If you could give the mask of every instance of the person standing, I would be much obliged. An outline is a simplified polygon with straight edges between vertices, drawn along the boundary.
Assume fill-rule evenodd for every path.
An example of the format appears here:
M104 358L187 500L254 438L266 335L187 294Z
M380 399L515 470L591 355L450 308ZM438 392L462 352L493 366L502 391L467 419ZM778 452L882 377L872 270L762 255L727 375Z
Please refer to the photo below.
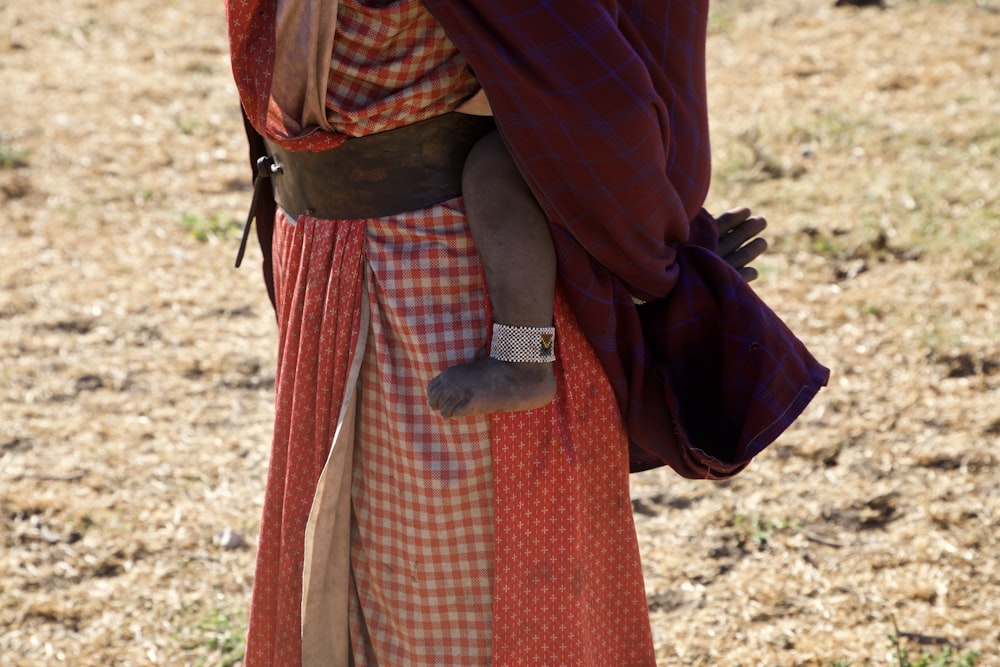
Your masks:
M245 665L654 665L654 656L628 488L628 472L667 464L684 476L721 479L735 474L793 421L826 380L827 372L746 285L744 261L761 248L743 245L763 224L743 209L715 218L702 209L709 173L703 54L707 3L700 0L667 3L402 0L227 0L232 65L258 170L254 209L279 330L275 429L262 514ZM490 315L478 256L466 222L460 188L462 157L494 121L468 114L485 90L498 131L549 224L559 265L552 314L559 340L554 401L532 410L445 419L428 405L424 387L440 371L486 354Z

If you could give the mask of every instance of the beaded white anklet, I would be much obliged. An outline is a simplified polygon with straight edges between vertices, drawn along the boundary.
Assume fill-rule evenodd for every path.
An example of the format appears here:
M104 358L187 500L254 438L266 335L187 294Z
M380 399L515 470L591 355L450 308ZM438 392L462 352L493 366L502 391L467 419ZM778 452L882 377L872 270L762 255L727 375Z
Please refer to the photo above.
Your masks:
M494 323L493 328L493 333L490 356L500 361L521 363L525 362L550 363L555 359L554 349L555 333L555 327L529 327L504 325Z

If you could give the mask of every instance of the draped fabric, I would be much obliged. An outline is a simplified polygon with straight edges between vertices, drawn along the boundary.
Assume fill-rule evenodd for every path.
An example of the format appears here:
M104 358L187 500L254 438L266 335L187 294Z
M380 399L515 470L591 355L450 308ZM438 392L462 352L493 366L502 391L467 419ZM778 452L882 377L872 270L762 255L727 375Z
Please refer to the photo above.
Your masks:
M708 0L551 0L541 3L524 0L424 0L473 69L492 103L499 127L530 186L549 217L559 263L559 279L569 303L609 377L629 432L632 471L666 464L688 478L724 478L735 474L798 418L830 374L754 291L714 254L715 235L711 216L702 209L710 172L703 52ZM267 108L273 45L271 0L231 0L229 8L234 70L248 116L258 130L269 132ZM293 147L317 149L337 146L342 135L313 133L287 141ZM684 363L691 355L709 362L705 367ZM637 309L632 296L656 302Z
M424 0L471 66L490 100L501 133L549 219L557 249L560 281L571 307L610 378L628 427L634 471L667 464L686 477L724 478L733 475L787 428L826 382L829 373L753 290L715 254L711 217L702 211L710 170L704 63L708 0L466 0ZM632 296L651 302L636 308Z
M476 92L479 86L465 60L419 0L368 3L346 0L340 3L336 37L325 92L327 118L335 131L350 136L363 136L437 116L452 110L463 100Z
M468 331L486 331L486 315L471 323L452 317L476 309L439 310L418 288L434 282L441 265L421 266L418 255L398 254L391 259L413 271L400 281L400 308L387 306L384 280L372 280L373 221L300 220L275 234L276 303L281 340L275 437L261 529L246 665L338 664L347 617L357 660L434 665L444 654L419 653L419 646L442 647L456 664L537 664L537 656L550 656L553 664L650 665L652 652L625 473L665 464L687 477L721 478L733 475L791 424L826 381L829 373L714 250L714 221L702 208L710 172L703 62L705 0L467 0L423 0L490 97L501 133L549 219L559 263L557 400L545 409L481 419L467 443L481 454L475 473L491 481L491 497L476 500L492 512L492 556L467 542L449 551L433 545L412 560L418 583L432 587L438 570L469 568L478 591L444 603L443 614L395 604L415 597L402 591L374 600L375 574L361 552L364 520L353 524L351 560L341 551L345 512L373 499L359 467L383 441L404 448L428 438L422 416L414 427L381 440L363 420L353 423L354 405L371 410L371 392L389 360L416 353L395 336L372 357L378 321L435 322L437 340L461 340L453 346L422 345L419 354L434 357L421 372L406 371L405 383L423 384L422 373L484 354L484 346L463 337ZM283 90L290 83L276 54L286 33L278 0L227 0L232 62L243 108L253 128L293 150L333 150L346 138L310 113L315 94ZM404 525L413 518L385 497L369 526ZM455 535L486 535L481 511L453 524ZM389 531L380 567L410 552ZM475 635L470 642L425 643L448 635L450 622ZM301 41L324 45L337 27L326 25ZM486 605L490 610L482 625L464 626L469 609L481 615ZM293 75L319 87L318 65ZM422 409L410 396L402 400L401 413ZM305 49L323 61L325 45ZM396 617L367 619L373 608ZM402 636L411 648L388 646Z
M492 638L493 530L494 479L489 418L484 416L446 421L427 407L426 386L430 379L455 360L474 357L486 344L487 316L478 255L469 235L460 201L453 201L417 211L366 221L365 255L371 326L360 383L351 501L353 515L350 556L354 591L351 596L352 647L356 665L489 665Z
M352 598L352 640L358 665L531 665L543 658L549 665L653 665L648 613L628 492L627 440L607 380L559 295L554 308L561 353L554 366L558 395L550 405L532 411L444 421L423 406L425 383L445 366L485 355L488 318L479 263L458 201L413 213L367 222L366 250L371 327L361 385L354 463L352 566L357 592Z
M708 0L639 1L551 0L536 3L523 0L474 0L460 3L447 0L426 0L426 4L472 66L491 103L501 130L548 216L571 234L587 253L623 282L635 296L648 300L668 295L678 280L677 245L688 240L690 221L700 210L710 183L710 158L705 89L704 52Z
M650 666L655 663L629 493L627 438L607 379L560 294L556 294L555 319L561 353L554 366L558 393L552 404L532 411L443 421L418 400L428 379L445 366L485 355L488 316L477 257L458 201L390 218L362 221L333 221L302 217L293 223L279 211L274 237L276 289L280 334L275 433L259 538L245 666L346 665L349 642L355 665L456 666L537 664L540 655L551 664ZM336 537L350 527L350 542Z
M301 589L307 560L305 534L313 502L350 389L361 331L364 224L358 220L326 225L304 224L275 235L274 258L279 340L274 435L257 546L258 550L251 604L250 627L245 660L245 665L293 666L301 663Z
M337 23L329 17L337 10L337 0L286 0L301 11L295 12L286 7L279 7L279 0L226 0L226 7L231 65L244 114L255 131L276 141L291 150L327 150L339 146L348 137L336 132L326 131L324 113L313 108L318 97L316 67L311 62L317 58L328 63ZM307 25L303 29L292 25L285 27L283 43L293 42L293 54L309 50L309 63L303 64L276 58L279 45L279 9L285 9L281 16L289 20L294 14ZM279 64L287 77L276 76L276 68Z
M493 666L576 665L587 667L653 667L655 663L641 564L637 547L628 482L628 442L607 378L560 293L554 307L559 350L556 363L557 397L548 407L531 411L493 415L495 581L493 611L494 619Z
M459 202L448 202L428 209L377 220L321 220L304 216L293 222L279 211L273 235L275 289L280 341L275 435L260 533L245 664L250 667L299 665L501 665L536 664L540 655L555 664L649 666L654 662L642 576L629 499L627 438L607 378L560 295L554 309L560 344L556 400L541 410L444 422L425 407L422 395L426 382L444 367L486 354L488 317L478 261ZM436 77L420 77L420 95L410 91L410 109L389 122L409 122L441 98L453 100L468 93L467 77ZM364 86L353 85L327 107L359 103L358 118L380 105L378 93L362 104ZM230 5L231 25L252 25L240 2ZM323 145L322 131L315 130L301 144ZM244 69L240 89L260 74ZM414 0L403 0L395 8L405 12ZM349 34L350 20L337 23ZM407 73L388 72L405 82Z
M254 129L291 150L325 150L334 148L350 136L361 136L440 115L457 107L459 102L475 93L479 86L461 54L418 0L361 1L347 0L226 0L231 62L243 109Z

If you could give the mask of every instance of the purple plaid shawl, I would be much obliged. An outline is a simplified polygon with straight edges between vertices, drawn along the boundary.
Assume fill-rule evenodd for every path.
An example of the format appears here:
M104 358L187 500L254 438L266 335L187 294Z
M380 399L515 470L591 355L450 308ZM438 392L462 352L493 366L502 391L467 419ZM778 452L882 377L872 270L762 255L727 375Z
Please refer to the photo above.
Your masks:
M725 478L738 472L797 418L830 374L752 290L715 252L715 223L702 207L709 183L710 167L704 67L707 0L424 0L428 7L473 67L492 104L500 130L549 219L558 254L560 281L572 308L608 374L628 426L633 471L667 464L688 478ZM651 301L635 307L631 295Z

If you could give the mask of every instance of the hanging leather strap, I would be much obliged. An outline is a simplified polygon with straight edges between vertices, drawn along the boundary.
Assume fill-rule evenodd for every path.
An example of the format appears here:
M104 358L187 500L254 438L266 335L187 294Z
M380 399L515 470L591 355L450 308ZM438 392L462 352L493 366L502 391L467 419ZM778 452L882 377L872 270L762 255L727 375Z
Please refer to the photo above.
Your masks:
M263 138L255 129L243 111L243 122L248 141L248 153L254 181L254 189L252 201L245 224L235 264L238 269L241 265L249 237L251 226L255 219L258 239L262 253L262 272L269 298L276 313L276 304L272 258L272 237L276 207L270 178L262 177L260 163L266 156L267 151Z

